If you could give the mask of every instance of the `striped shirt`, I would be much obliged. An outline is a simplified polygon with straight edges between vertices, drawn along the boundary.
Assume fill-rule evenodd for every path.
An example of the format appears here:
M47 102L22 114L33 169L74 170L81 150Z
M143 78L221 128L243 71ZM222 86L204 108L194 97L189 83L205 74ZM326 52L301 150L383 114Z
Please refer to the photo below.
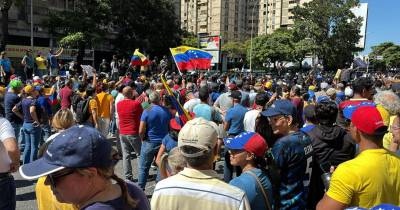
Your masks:
M151 210L158 210L170 209L179 210L189 210L198 209L217 210L221 209L228 210L246 210L250 209L250 205L245 193L238 188L230 185L218 179L216 171L210 170L201 170L203 171L187 168L186 168L178 174L161 181L156 186L151 201Z

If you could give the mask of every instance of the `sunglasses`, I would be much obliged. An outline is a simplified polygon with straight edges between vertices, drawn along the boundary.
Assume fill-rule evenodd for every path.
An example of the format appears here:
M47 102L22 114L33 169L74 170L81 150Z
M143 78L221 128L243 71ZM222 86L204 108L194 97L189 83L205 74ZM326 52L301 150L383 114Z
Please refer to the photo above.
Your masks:
M69 175L74 173L75 171L75 169L65 169L61 171L60 172L48 175L47 178L49 180L50 184L54 189L56 186L57 181L61 178Z

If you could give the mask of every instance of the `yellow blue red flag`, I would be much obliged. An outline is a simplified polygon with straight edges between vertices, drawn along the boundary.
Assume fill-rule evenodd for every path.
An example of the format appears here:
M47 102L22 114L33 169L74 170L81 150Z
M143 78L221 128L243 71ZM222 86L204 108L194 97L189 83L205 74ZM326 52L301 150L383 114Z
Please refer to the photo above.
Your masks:
M213 56L209 53L205 51L200 49L187 46L181 46L174 48L170 48L171 53L173 56L177 66L178 66L178 69L182 71L187 70L206 69L210 69L211 65L211 61Z

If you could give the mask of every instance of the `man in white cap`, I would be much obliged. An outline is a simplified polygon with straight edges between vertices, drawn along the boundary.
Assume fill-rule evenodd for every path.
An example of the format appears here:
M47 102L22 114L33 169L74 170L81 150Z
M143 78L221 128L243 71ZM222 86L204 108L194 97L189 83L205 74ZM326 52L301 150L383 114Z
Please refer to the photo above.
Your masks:
M218 179L217 173L213 170L213 163L217 152L216 145L218 137L215 124L202 118L196 118L186 123L179 133L178 142L178 146L183 156L187 163L187 167L178 174L161 181L156 185L153 196L151 200L151 209L155 210L164 209L191 210L194 208L210 209L241 210L250 209L249 202L245 193L238 188L227 184Z

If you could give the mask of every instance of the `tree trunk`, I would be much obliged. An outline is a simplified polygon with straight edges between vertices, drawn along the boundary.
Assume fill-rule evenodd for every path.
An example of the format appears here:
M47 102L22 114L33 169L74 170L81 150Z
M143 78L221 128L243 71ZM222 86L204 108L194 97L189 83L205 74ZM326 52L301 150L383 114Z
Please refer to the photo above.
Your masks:
M1 31L0 48L0 52L5 50L8 40L8 23L9 19L8 12L11 6L12 2L13 1L8 0L4 0L2 4L3 4L1 8L0 7L1 13L1 27L2 33Z

